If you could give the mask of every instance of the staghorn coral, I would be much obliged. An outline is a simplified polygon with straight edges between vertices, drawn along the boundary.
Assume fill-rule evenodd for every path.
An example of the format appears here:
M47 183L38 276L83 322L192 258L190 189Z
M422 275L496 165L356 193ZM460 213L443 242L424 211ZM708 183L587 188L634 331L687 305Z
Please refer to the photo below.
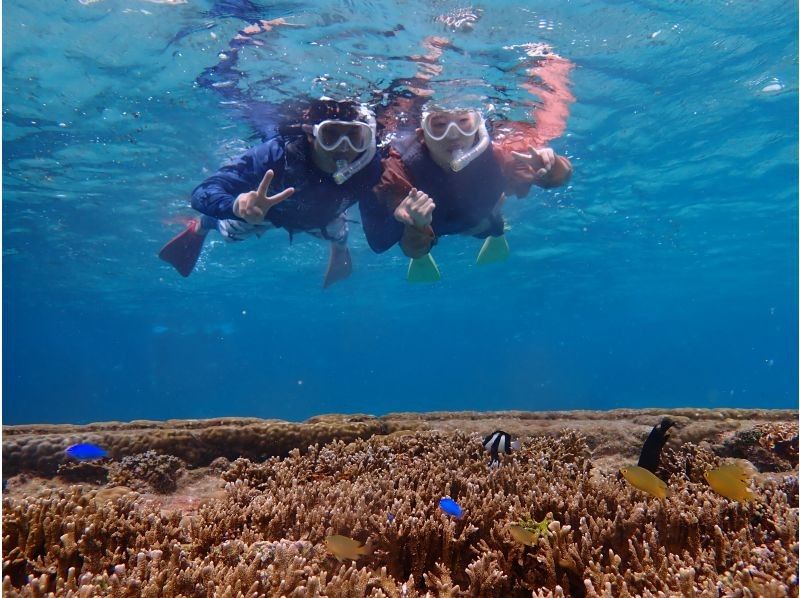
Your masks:
M177 490L178 480L185 470L185 463L177 457L159 454L152 450L141 454L124 457L121 461L110 464L108 478L110 484L117 486L129 486L138 490L145 490L149 488L158 493L166 494Z
M659 470L659 475L664 474L662 479L667 480L674 475L694 483L705 484L704 472L720 465L721 459L706 446L699 446L692 443L686 443L675 449L668 447L664 449Z
M689 448L669 481L674 494L663 501L648 498L594 465L584 435L564 429L558 438L521 434L524 445L498 468L488 469L479 436L456 432L424 432L343 443L318 444L258 463L239 458L226 469L224 496L209 501L188 515L153 505L134 493L124 492L97 500L99 493L80 486L44 491L36 496L5 496L3 503L3 595L55 595L160 596L195 595L244 596L472 596L797 595L798 470L757 481L758 502L743 505L723 499L685 473L686 461L706 455L705 449ZM329 534L343 534L370 544L374 554L342 565L326 552L323 540ZM549 521L536 547L522 546L511 538L506 527L513 521ZM436 501L448 493L464 508L464 518L456 520L441 514Z

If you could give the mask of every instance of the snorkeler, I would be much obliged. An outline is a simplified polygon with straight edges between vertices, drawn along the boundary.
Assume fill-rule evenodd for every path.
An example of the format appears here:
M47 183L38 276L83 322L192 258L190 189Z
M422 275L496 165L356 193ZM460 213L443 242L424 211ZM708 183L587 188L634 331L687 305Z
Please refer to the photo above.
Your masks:
M327 287L351 274L352 266L347 241L348 229L344 214L347 209L371 193L380 176L380 161L376 153L376 128L374 114L364 106L351 101L321 100L313 101L304 115L298 131L278 135L255 147L202 182L192 193L192 207L205 215L189 223L187 228L163 247L158 256L173 265L180 274L187 277L194 269L207 233L216 229L227 241L240 241L253 235L259 237L269 229L282 228L292 234L305 232L330 242L330 258L323 285ZM279 191L271 196L267 192L270 187Z
M490 137L483 114L475 107L430 102L423 111L420 126L412 136L396 141L384 161L381 182L375 187L377 204L361 203L365 234L372 249L380 253L398 243L405 254L412 258L408 277L411 282L437 281L441 275L429 252L440 236L460 234L486 239L478 256L478 264L484 264L505 259L509 251L504 235L505 225L501 210L507 194L525 197L533 184L546 189L566 184L572 173L570 161L544 144L564 131L568 103L574 101L565 84L571 63L551 53L546 46L538 45L525 49L537 61L528 73L534 82L525 87L542 99L536 113L536 126L525 122L505 121L498 124Z
M374 227L365 221L365 231L371 247L379 253L399 242L404 254L416 260L425 259L412 264L409 274L410 281L431 281L439 279L438 270L430 257L431 248L442 235L462 234L486 239L478 258L478 264L501 260L508 252L501 209L507 192L524 198L533 184L545 188L557 187L567 182L573 172L569 160L547 147L537 148L531 144L525 152L515 151L515 147L493 142L489 136L483 116L477 109L448 108L432 105L423 114L421 126L416 135L396 143L383 163L384 169L381 180L375 190L379 206L362 206L362 213L380 217L381 211L390 213L399 225L386 225L377 235Z
M311 110L295 117L304 122L305 144L295 140L296 151L287 152L289 162L305 163L308 168L294 168L291 183L298 189L298 195L289 200L288 188L270 197L266 194L272 179L267 180L267 169L275 165L263 160L260 176L251 171L248 155L256 158L269 151L265 145L250 151L234 165L226 167L194 190L192 206L205 216L191 221L186 229L164 246L158 256L170 263L185 277L191 273L198 259L207 233L215 228L229 241L239 241L254 234L258 237L271 227L284 227L291 233L304 231L331 241L331 255L324 281L325 287L348 276L352 270L350 255L346 245L347 231L346 209L370 194L380 175L380 160L374 157L381 129L388 137L411 125L425 99L416 93L436 71L438 57L448 42L442 38L428 37L421 43L428 53L408 58L420 67L415 77L394 81L386 92L399 100L383 108L379 124L366 105L354 106L357 110L348 114L332 114L330 110L353 103L328 101L322 114L314 116L323 104L314 101ZM223 98L223 105L235 111L267 142L276 138L279 146L297 134L286 133L293 128L280 124L297 114L297 102L271 103L256 99L241 88L239 82L243 75L238 66L240 50L247 45L262 46L263 42L256 37L279 27L298 27L281 19L258 21L239 31L222 54L217 64L204 70L196 82L198 86L212 90ZM247 194L246 206L253 202L263 214L263 221L254 220L245 213L235 213L233 208L246 203L230 201L234 186L236 193ZM317 187L304 184L305 176L318 177L326 174L343 187L322 183L323 193L317 193ZM243 168L247 170L248 190L239 189L239 171ZM353 183L345 184L345 180L361 169L365 172ZM353 164L340 171L333 169L341 160ZM410 95L394 95L398 86L410 90ZM275 183L284 183L275 166ZM363 219L381 224L377 216ZM395 35L392 30L381 35ZM373 176L372 185L365 182ZM364 202L373 207L375 201Z

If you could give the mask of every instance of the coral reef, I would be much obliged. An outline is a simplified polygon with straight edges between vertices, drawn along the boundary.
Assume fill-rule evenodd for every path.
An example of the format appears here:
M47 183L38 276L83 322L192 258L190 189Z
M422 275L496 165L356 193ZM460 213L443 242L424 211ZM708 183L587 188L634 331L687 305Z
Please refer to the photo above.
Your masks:
M187 420L108 422L84 425L48 424L3 426L2 462L4 477L11 477L23 472L53 476L60 465L68 461L63 450L75 443L92 443L103 447L115 460L149 451L177 456L191 468L205 467L219 457L231 460L242 457L258 461L274 456L285 457L294 447L303 450L313 444L323 444L338 439L346 442L375 435L399 435L428 430L481 432L503 429L515 436L538 434L556 436L564 425L583 433L595 459L610 458L639 454L644 440L654 424L666 415L677 422L667 446L713 439L758 425L787 426L796 433L797 412L788 410L694 409L659 410L655 409L620 409L611 411L493 412L470 412L395 413L380 417L365 415L321 415L301 423L253 418L220 418L204 420Z
M148 486L157 493L167 493L174 492L178 486L178 479L185 470L185 463L179 458L169 455L159 454L151 450L144 453L125 457L119 462L110 464L108 478L111 485L126 486L139 490L146 490Z
M702 470L721 461L718 427L666 448L662 462L672 494L661 502L631 487L609 466L610 451L571 426L567 417L558 431L536 434L515 429L523 444L497 468L488 468L480 434L496 428L494 418L473 434L462 430L426 430L312 444L260 462L244 458L217 461L204 471L208 495L201 501L188 501L188 475L177 479L177 493L155 502L127 488L98 488L87 485L57 486L26 493L20 485L3 498L3 596L38 596L52 592L60 596L419 596L635 596L680 595L797 596L798 587L798 490L796 461L784 472L753 479L756 500L742 505L717 495L702 480ZM333 533L348 536L370 547L370 555L340 564L326 551L324 539ZM507 526L519 522L538 522L538 544L527 546L514 541ZM465 511L461 519L450 518L438 508L439 498L450 495ZM632 424L632 437L641 436L664 412ZM634 464L637 447L616 457ZM523 428L518 420L503 422L502 429ZM194 470L191 483L200 486L200 470ZM786 438L776 434L773 446ZM383 432L399 432L386 424Z
M692 483L704 484L704 471L718 467L722 460L707 446L699 446L693 443L687 443L677 448L665 448L658 473L665 481L675 475L681 477Z
M754 464L759 471L766 472L783 471L791 467L798 459L798 437L797 426L783 422L773 422L758 425L738 432L726 439L718 452L722 456L745 459Z
M84 482L99 484L105 483L108 478L108 468L107 463L95 461L69 461L59 465L56 474L62 480L73 483Z
M243 457L260 460L273 456L285 456L293 448L340 439L347 441L357 438L365 438L386 432L385 424L373 416L323 416L300 423L252 418L223 418L203 420L134 421L128 423L112 422L84 425L49 425L3 426L3 474L8 477L24 472L34 472L52 477L59 465L68 460L63 451L74 443L91 443L103 447L113 459L119 459L153 450L160 454L172 454L193 467L205 466L218 457L232 459Z

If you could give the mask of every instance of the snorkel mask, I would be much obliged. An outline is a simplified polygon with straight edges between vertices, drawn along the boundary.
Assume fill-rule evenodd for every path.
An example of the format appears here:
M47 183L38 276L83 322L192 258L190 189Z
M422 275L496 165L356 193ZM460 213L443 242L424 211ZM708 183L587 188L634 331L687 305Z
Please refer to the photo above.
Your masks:
M323 149L327 151L333 151L343 145L348 146L354 151L362 154L349 163L345 160L336 160L336 170L332 176L337 185L341 185L367 165L374 158L376 151L376 122L374 114L364 105L358 107L358 120L324 120L313 126L311 133Z
M433 106L423 111L421 127L426 138L435 141L441 141L451 135L460 135L464 137L471 137L477 134L477 143L467 150L456 150L450 162L450 166L454 173L461 171L489 147L490 141L483 116L478 110L470 109L443 109Z

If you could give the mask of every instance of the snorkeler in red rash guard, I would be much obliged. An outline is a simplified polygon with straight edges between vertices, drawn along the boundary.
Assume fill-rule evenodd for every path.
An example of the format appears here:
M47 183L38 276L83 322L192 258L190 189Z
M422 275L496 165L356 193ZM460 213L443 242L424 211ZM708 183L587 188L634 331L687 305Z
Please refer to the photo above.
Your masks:
M429 252L440 236L462 234L486 239L478 256L478 265L503 260L509 252L501 209L507 194L525 197L533 184L546 189L561 186L571 178L572 166L568 159L555 153L546 143L563 133L569 105L574 100L567 87L571 63L552 53L546 45L529 45L524 49L536 62L527 73L533 81L525 87L542 100L534 113L536 124L505 121L498 123L490 137L483 115L476 107L431 102L424 108L420 124L414 135L394 142L384 162L381 182L375 187L377 204L362 204L365 234L374 251L382 253L398 242L406 255L412 258L408 277L411 282L431 282L440 279L439 269ZM382 223L381 227L372 226L367 217Z

